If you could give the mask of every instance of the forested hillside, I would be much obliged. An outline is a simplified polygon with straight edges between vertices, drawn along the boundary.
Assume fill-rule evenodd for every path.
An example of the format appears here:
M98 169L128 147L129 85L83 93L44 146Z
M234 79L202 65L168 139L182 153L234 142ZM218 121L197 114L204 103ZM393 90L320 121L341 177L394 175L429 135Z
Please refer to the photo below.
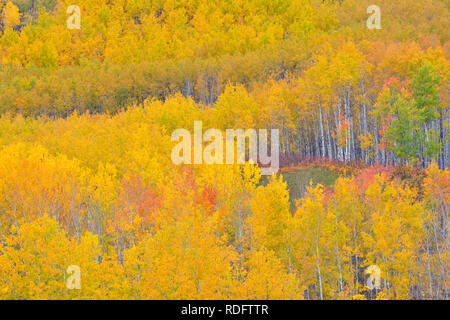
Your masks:
M278 127L282 132L282 151L298 153L305 157L326 157L343 161L359 159L369 162L398 163L401 158L417 158L424 166L436 158L441 168L448 166L450 147L448 140L448 110L449 44L448 40L449 12L445 1L378 1L382 9L382 30L371 30L366 27L368 1L313 1L309 0L287 1L114 1L78 1L82 14L82 29L73 31L66 27L68 1L50 1L17 1L18 19L4 19L0 41L1 62L0 111L29 115L67 116L75 111L105 112L113 113L134 103L144 104L145 99L165 99L177 93L193 98L198 104L221 108L227 98L218 99L225 91L231 93L233 86L239 86L238 94L249 95L248 105L241 103L224 107L236 116L230 120L244 127ZM390 150L385 145L390 142L396 146ZM14 16L10 9L4 12Z
M0 0L0 299L448 299L450 169L449 108L450 9L448 1L414 0L233 0ZM194 121L202 121L204 129L257 128L280 130L280 164L287 171L306 166L329 170L338 177L333 185L309 184L304 195L292 200L282 172L262 182L260 168L256 164L175 165L171 160L172 132L180 127L193 131ZM374 3L381 8L381 29L367 28L367 8ZM82 289L68 290L69 265L80 266ZM381 269L381 282L375 289L367 285L367 268L373 264ZM80 7L80 29L67 27L69 5Z

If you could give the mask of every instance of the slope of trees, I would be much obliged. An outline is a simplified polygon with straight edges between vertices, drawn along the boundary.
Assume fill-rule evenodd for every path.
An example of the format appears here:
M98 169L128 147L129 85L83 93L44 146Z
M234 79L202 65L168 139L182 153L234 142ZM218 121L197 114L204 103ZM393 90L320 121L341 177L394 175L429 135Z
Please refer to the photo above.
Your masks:
M130 104L143 104L146 99L164 100L176 93L192 98L198 103L213 108L220 104L219 98L229 86L243 86L256 101L265 114L245 126L278 127L283 133L283 151L306 157L337 159L341 161L360 160L369 163L395 164L403 162L418 163L425 167L435 159L441 169L448 166L450 147L448 136L448 47L448 35L444 27L449 17L448 7L442 1L400 1L393 4L389 1L380 1L383 17L383 30L368 30L365 24L365 4L360 1L340 1L320 2L306 1L247 1L240 3L210 1L197 5L189 1L127 2L111 4L106 1L81 1L82 30L68 30L65 25L67 3L63 1L30 1L6 2L3 6L3 29L0 41L0 111L29 116L47 115L53 117L65 117L75 112L114 113ZM237 103L226 107L239 116L245 107ZM423 16L414 14L425 9Z
M376 166L361 170L355 176L339 178L333 187L311 186L303 199L299 199L294 213L290 209L288 189L281 176L272 178L266 186L259 186L259 167L252 165L173 166L170 159L172 143L166 133L170 126L191 125L200 111L182 96L169 99L165 103L153 102L145 108L133 107L114 116L98 115L75 115L60 120L13 118L2 117L0 121L0 239L1 297L7 299L40 298L60 298L201 299L205 298L274 299L347 299L351 298L408 299L440 299L448 297L448 241L449 169L441 170L433 163L418 183L407 180L415 175L397 173L392 169ZM68 265L78 265L82 273L82 290L68 290L65 286ZM374 263L382 270L382 284L379 290L369 290L364 270Z

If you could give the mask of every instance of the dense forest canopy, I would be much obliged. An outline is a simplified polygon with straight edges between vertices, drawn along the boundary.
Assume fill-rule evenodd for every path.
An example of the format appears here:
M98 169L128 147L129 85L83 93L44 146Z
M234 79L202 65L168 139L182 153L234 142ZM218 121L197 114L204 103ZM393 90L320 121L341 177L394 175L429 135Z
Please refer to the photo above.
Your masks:
M89 0L0 0L0 275L0 299L448 299L450 170L449 109L450 8L447 0ZM171 133L180 127L192 130L194 121L202 121L204 128L254 128L279 129L281 165L291 171L307 163L339 176L332 186L307 183L304 196L292 199L282 173L262 181L259 165L173 165ZM67 290L68 265L78 265L82 273L82 290ZM367 285L367 266L380 266L382 280L376 290ZM379 6L381 14L380 28L367 28L370 5ZM71 4L80 7L80 28L67 28Z
M199 108L212 107L219 110L229 94L247 94L260 112L253 112L243 105L226 106L238 117L245 113L250 113L244 126L277 127L282 131L283 153L298 153L303 157L320 157L345 161L357 159L370 163L394 164L403 161L419 161L424 167L435 158L441 168L448 166L450 148L448 140L448 57L449 51L448 32L449 10L445 1L378 1L382 10L382 29L373 31L366 26L368 1L288 1L256 1L106 1L79 1L82 23L80 30L71 30L66 27L68 1L4 1L0 43L0 110L10 114L64 116L74 113L97 112L114 113L133 104L144 105L144 101L153 99L164 100L177 93L193 98Z

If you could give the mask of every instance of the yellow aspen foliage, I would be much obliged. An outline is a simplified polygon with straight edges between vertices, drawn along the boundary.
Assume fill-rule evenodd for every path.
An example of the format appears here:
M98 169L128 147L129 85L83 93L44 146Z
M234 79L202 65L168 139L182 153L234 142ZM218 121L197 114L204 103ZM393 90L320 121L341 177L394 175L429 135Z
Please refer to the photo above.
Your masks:
M305 198L300 202L294 217L293 227L294 259L298 273L303 285L307 287L313 287L316 289L308 288L307 292L308 299L314 298L319 299L323 299L332 294L330 291L330 287L327 281L333 270L333 266L329 264L330 260L328 258L332 243L327 240L333 238L331 226L332 221L326 211L324 190L320 184L315 187L309 187Z
M368 0L319 1L315 0L160 0L156 1L56 0L0 0L0 299L368 299L448 299L450 282L448 274L448 215L450 198L449 101L449 1L439 0L377 0L382 11L381 28L373 31L366 25ZM244 140L246 161L222 164L207 153L227 148L226 129L251 129ZM192 141L200 121L202 126L201 163L176 163L171 154L180 141L171 141L174 130L190 134L191 151L200 146ZM265 152L279 155L279 172L266 178L263 130L278 130L279 140L271 134ZM67 28L68 5L80 7L81 29ZM207 129L220 129L224 141L208 141ZM258 143L256 160L251 144Z
M68 299L72 296L66 285L66 270L71 265L78 265L84 270L88 270L95 261L94 257L100 253L91 243L86 244L84 238L79 245L76 240L67 238L64 232L55 219L45 215L32 222L22 224L18 229L13 228L10 235L4 237L0 257L2 272L2 298L11 299Z
M21 15L17 6L12 3L12 2L8 1L4 7L2 9L1 14L1 18L4 26L6 27L13 28L18 25L20 24L20 19Z
M289 273L281 261L272 250L262 248L260 249L255 249L251 254L246 264L247 272L239 294L236 298L241 299L253 299L258 300L267 299L271 300L296 299L296 300L303 299L303 288L299 279L296 273Z
M273 251L285 262L290 261L290 236L288 228L291 217L289 199L289 195L286 183L282 181L282 176L278 177L272 176L269 181L268 185L264 187L261 186L256 189L255 194L251 202L251 209L253 213L248 219L247 223L251 237L251 248L257 249L263 247Z
M408 289L412 284L411 274L417 273L417 261L419 257L420 242L423 237L423 222L425 211L422 204L414 201L417 196L416 192L407 187L403 187L395 182L387 182L383 176L378 176L375 181L366 191L367 199L373 199L370 204L371 216L371 222L370 229L362 234L364 246L369 249L367 253L365 265L375 264L380 267L384 281L383 290L388 297L398 299L405 299L410 298Z
M137 244L137 248L132 248L126 251L124 261L125 272L131 271L130 279L135 286L135 293L139 299L218 299L231 298L237 284L233 271L233 266L236 261L237 256L233 249L223 244L221 240L213 236L217 226L217 216L211 216L205 220L198 212L192 212L176 222L166 224L153 235L149 235L142 242ZM138 278L135 272L140 269Z

